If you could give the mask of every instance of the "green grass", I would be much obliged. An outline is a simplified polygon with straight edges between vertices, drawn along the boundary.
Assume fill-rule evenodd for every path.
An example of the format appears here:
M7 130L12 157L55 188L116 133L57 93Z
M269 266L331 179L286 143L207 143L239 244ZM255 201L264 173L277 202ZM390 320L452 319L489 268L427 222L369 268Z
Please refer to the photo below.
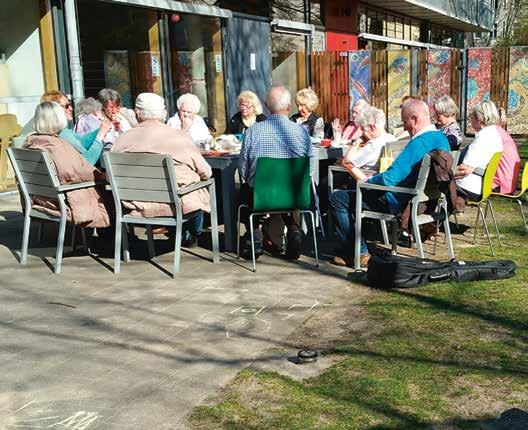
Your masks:
M337 363L316 377L299 382L277 373L264 373L249 369L241 372L221 394L206 404L195 409L189 420L193 429L420 429L442 424L447 428L479 428L478 421L496 416L510 407L528 408L528 256L528 237L520 226L520 219L514 204L496 202L507 246L499 249L496 242L497 258L514 259L518 265L517 276L509 280L465 283L441 283L410 290L375 291L364 305L368 311L369 334L357 336L323 353L338 355ZM457 257L472 260L489 259L487 246L457 249Z

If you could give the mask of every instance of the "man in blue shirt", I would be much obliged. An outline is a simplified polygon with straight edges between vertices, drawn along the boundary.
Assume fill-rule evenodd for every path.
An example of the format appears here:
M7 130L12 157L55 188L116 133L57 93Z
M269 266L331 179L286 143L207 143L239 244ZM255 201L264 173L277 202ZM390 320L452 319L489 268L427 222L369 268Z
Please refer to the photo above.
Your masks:
M289 120L288 116L291 105L291 93L283 86L273 86L269 91L266 98L266 105L271 115L264 121L254 124L246 130L239 163L239 171L244 182L241 187L241 202L252 207L253 189L258 157L285 158L312 157L312 148L309 134L303 127ZM286 256L290 258L299 258L301 251L301 236L298 225L295 221L293 216L284 217L285 224L288 228ZM262 251L262 236L258 227L259 223L256 220L254 233L256 253L258 256ZM249 238L249 215L247 211L242 213L243 221L246 226L246 234Z
M389 186L414 187L417 179L418 167L421 163L424 156L430 152L436 150L450 151L449 144L444 134L436 129L431 123L428 106L424 102L414 99L404 104L401 115L404 128L412 138L389 169L384 172L371 177L366 181L369 183ZM330 202L332 213L336 222L336 229L342 248L334 259L334 264L351 266L354 246L355 202L355 190L339 190L330 195ZM394 214L401 213L411 196L406 194L386 192L382 194L376 191L364 191L363 196L363 209ZM361 256L360 261L362 266L366 266L370 257L364 237L362 237L360 250Z

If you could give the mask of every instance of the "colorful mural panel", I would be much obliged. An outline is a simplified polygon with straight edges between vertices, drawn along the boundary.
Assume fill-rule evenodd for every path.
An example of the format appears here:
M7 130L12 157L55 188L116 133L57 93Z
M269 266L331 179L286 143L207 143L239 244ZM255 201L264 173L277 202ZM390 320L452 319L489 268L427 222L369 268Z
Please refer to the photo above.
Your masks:
M401 112L400 107L402 98L407 95L410 95L411 87L411 50L399 50L397 51L388 51L387 55L388 67L388 129L391 134L397 128L401 127Z
M479 103L490 99L491 81L491 70L492 52L491 48L471 48L467 50L467 77L466 100L466 133L475 133L471 126L469 118L474 107Z
M350 91L350 102L352 106L358 99L364 99L370 102L370 97L371 93L370 88L371 60L371 53L368 51L351 51L349 54L349 71L350 81L349 85Z
M507 117L508 119L508 132L515 135L520 134L528 134L528 49L525 47L512 47L510 50L510 63L509 72L508 95Z
M451 78L450 74L451 64L451 51L447 49L433 49L427 51L427 84L428 88L427 97L427 102L431 110L437 99L445 95L450 95L451 85Z

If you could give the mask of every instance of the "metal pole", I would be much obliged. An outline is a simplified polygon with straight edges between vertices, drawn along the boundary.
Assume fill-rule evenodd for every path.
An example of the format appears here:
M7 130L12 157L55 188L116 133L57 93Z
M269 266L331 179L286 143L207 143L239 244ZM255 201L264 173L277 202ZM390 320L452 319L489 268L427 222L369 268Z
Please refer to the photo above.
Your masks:
M67 41L68 45L71 78L73 99L75 104L84 98L84 85L83 72L80 53L78 32L76 6L76 0L65 0L65 17Z

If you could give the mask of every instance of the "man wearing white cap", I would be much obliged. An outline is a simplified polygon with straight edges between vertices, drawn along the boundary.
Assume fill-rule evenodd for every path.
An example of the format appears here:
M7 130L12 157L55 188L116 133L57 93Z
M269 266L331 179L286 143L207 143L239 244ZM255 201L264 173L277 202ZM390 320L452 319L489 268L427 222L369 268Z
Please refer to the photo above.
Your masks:
M131 129L117 139L111 150L113 152L130 152L168 154L173 158L176 177L179 186L184 186L210 178L212 174L211 168L192 141L188 134L174 129L165 124L167 114L164 99L156 94L152 93L141 93L136 100L135 110L139 123L137 127ZM184 215L195 213L194 217L184 224L187 228L182 245L189 247L196 246L197 236L202 233L203 217L203 211L210 212L209 197L208 190L201 189L182 197L182 209ZM166 203L131 201L123 203L124 207L129 210L131 215L137 215L149 217L174 216L174 206Z

